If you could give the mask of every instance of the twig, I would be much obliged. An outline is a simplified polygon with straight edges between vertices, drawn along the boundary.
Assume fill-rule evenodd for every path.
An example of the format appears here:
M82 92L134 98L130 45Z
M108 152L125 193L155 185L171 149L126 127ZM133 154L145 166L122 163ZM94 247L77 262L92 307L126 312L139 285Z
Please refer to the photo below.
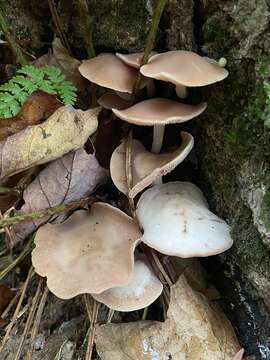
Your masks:
M24 297L28 286L32 276L34 274L34 270L32 266L29 271L26 279L22 289L22 292L17 305L14 313L12 317L11 321L8 326L4 337L2 341L0 349L0 353L1 353L9 337L11 331L17 319L18 314L19 314Z
M125 164L125 168L127 183L129 204L131 213L133 218L136 220L135 207L133 198L129 197L129 193L133 186L132 166L132 139L133 133L131 129L125 143L126 145L125 152L126 150Z
M61 23L56 7L54 0L48 0L48 2L52 17L54 23L57 31L62 43L66 48L68 51L71 56L72 54L72 53L67 39L63 30L62 29Z
M155 8L153 17L150 29L147 38L144 53L141 64L141 66L147 63L152 50L155 44L156 35L161 16L165 7L167 0L157 0L156 8ZM138 72L138 74L134 88L134 92L135 96L140 88L141 80L142 80L142 76L140 72Z
M90 298L91 299L89 295L87 294L83 294L83 300L84 300L87 313L89 320L90 321L91 321L92 315L91 302Z
M15 356L14 360L19 360L21 357L21 355L24 345L28 332L32 324L35 312L39 302L42 288L42 283L43 285L44 279L40 277L38 284L35 295L32 302L24 329L23 334L22 334L18 349Z
M2 30L9 44L9 45L13 52L16 57L17 61L23 66L27 64L28 62L22 51L20 47L16 42L12 33L5 18L4 13L1 7L0 8L0 27Z
M11 309L17 301L19 298L22 292L22 288L20 288L18 292L16 294L12 299L4 311L1 316L2 319L4 319L8 316L7 315Z
M34 349L34 344L38 331L40 325L41 319L44 309L47 299L49 292L49 290L47 286L45 286L37 311L34 323L32 328L30 344L30 348L28 352L27 358L28 360L32 360L33 353Z
M87 2L86 0L77 0L77 5L81 22L80 26L81 26L83 38L84 39L85 47L87 52L88 58L92 58L96 56L94 47L93 43L92 28L92 23Z
M111 323L112 320L115 312L114 310L109 308L107 319L107 323Z
M44 217L49 217L55 215L61 214L61 213L76 209L76 208L86 204L95 202L96 200L93 196L89 196L91 197L84 198L80 200L68 203L69 204L61 204L54 207L44 209L34 212L26 214L13 216L14 217L0 219L0 228L3 228L7 226L13 226L17 224L22 222L35 220L40 219Z
M163 276L165 280L170 287L173 286L173 283L167 273L163 266L158 257L153 249L151 249L151 254L156 265L159 270Z
M2 271L0 273L0 280L4 278L9 272L13 270L13 268L17 266L19 262L23 260L32 250L33 246L33 242L34 236L31 236L27 244L24 249L16 259Z
M85 360L91 360L93 348L95 333L97 321L99 307L99 303L98 302L94 300L92 314L90 326L90 330L86 353Z

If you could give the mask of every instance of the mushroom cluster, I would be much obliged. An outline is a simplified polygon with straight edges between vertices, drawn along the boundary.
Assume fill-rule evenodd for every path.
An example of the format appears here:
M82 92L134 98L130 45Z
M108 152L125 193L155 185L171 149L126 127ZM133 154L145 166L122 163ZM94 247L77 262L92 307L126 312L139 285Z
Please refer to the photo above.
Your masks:
M224 61L217 62L188 51L170 51L162 54L152 53L148 63L141 66L143 54L101 54L92 59L84 61L79 68L80 73L93 83L107 89L98 101L103 108L112 110L118 118L128 123L143 126L153 126L153 140L151 153L138 139L124 139L111 155L110 168L111 178L118 190L137 203L134 220L116 207L101 202L93 204L90 211L80 210L74 213L62 224L46 224L37 231L32 259L36 272L42 276L46 276L49 289L60 298L67 299L83 293L89 293L98 301L105 304L111 309L121 311L132 311L146 307L159 297L163 289L163 285L146 257L137 251L136 246L141 242L163 254L181 257L203 257L218 254L230 248L232 244L229 225L209 210L207 202L200 189L193 183L176 181L162 184L162 177L173 170L188 156L194 145L194 139L192 135L183 130L179 136L179 148L161 153L165 126L169 124L179 124L199 116L208 106L204 102L194 105L155 96L155 84L157 80L175 84L177 96L184 97L188 96L188 87L198 87L208 85L223 80L229 73L223 68ZM143 78L138 91L147 93L150 98L135 102L133 92L139 72ZM130 180L127 173L127 149L130 145Z

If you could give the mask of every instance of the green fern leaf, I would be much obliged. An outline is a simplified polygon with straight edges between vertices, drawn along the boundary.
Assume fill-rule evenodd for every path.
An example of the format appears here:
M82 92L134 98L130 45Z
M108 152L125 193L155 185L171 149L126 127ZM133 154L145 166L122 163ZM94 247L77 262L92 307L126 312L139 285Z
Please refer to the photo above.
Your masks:
M41 68L37 68L31 65L28 65L21 68L13 78L8 82L0 86L0 117L9 117L16 114L20 109L20 106L24 103L28 95L39 89L52 94L57 94L65 105L68 104L75 105L77 98L76 92L77 90L70 81L66 80L60 69L56 67L47 65Z

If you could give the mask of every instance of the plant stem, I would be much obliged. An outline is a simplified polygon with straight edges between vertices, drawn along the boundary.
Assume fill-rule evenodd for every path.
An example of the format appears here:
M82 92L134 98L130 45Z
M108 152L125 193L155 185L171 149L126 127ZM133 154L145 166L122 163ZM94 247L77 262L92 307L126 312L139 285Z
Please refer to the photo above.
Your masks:
M23 66L27 64L28 62L22 51L20 47L16 42L13 35L12 34L4 15L4 13L2 9L2 7L0 7L0 27L2 30L13 52L16 57L17 61Z
M66 204L57 205L57 206L40 210L30 213L21 215L17 215L13 217L0 219L0 228L6 227L9 226L13 226L19 223L26 221L30 221L40 219L44 217L46 217L61 214L61 213L76 209L77 208L88 203L92 203L96 201L95 197L91 197L86 198Z
M6 330L5 336L4 337L1 343L0 350L0 355L6 343L9 338L11 331L16 321L21 308L22 304L27 288L34 273L34 270L32 265L31 268L30 268L26 279L23 285L21 294L17 305L15 311L9 324Z
M86 0L77 0L77 3L79 14L81 21L81 26L83 38L84 38L85 46L87 52L88 58L92 58L96 56L94 47L93 43L92 30L92 23L91 18L89 14L88 4L87 4Z
M18 264L19 263L31 252L33 248L33 244L34 236L32 236L29 240L28 242L21 253L19 254L17 258L4 269L0 272L0 280L1 280L7 276Z
M96 328L98 315L99 308L99 304L98 302L94 300L92 314L90 321L90 325L88 342L87 347L85 358L85 360L91 360L94 342Z
M49 7L51 12L52 18L59 36L61 40L62 45L65 46L68 51L71 56L72 54L66 35L62 29L61 23L57 10L54 0L48 0Z
M157 0L156 8L155 8L151 26L147 37L144 53L142 60L141 66L142 66L147 63L152 50L155 44L156 35L161 16L165 7L167 0ZM140 88L142 77L141 73L139 71L138 75L134 88L134 93L136 96L136 94Z

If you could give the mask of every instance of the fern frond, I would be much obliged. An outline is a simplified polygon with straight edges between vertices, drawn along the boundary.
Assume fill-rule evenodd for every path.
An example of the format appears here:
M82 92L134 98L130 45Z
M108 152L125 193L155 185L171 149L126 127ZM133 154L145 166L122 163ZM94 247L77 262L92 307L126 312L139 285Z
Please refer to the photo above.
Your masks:
M77 98L76 92L77 90L70 81L66 80L64 75L59 68L47 65L41 68L37 68L31 65L27 65L22 67L10 81L0 86L0 117L4 117L6 118L17 114L21 106L25 101L28 95L39 89L52 94L57 94L65 105L68 104L75 105Z

